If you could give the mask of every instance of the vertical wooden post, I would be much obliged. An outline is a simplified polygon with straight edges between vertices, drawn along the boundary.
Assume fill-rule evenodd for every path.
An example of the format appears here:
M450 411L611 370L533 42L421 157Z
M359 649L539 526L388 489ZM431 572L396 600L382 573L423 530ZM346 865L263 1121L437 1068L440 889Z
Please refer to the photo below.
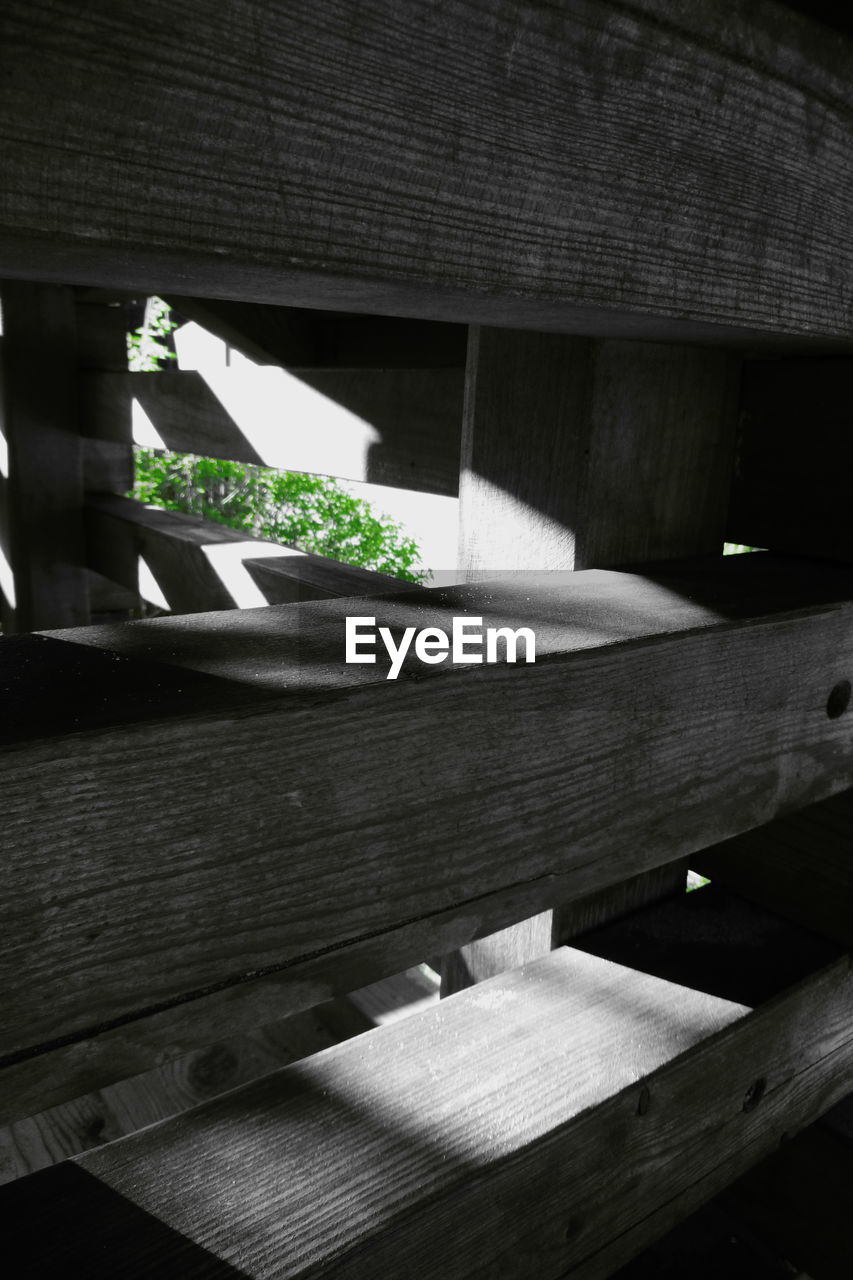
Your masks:
M470 333L460 479L460 562L470 579L508 571L588 568L721 552L734 447L738 360L720 349L477 328ZM566 937L674 889L687 869L682 860L563 911L548 911L445 957L441 970L444 995L540 956Z
M73 293L69 287L6 281L2 287L3 333L2 340L2 419L3 453L0 468L0 541L2 580L2 627L6 633L85 624L90 619L83 552L81 443L77 428L77 389Z

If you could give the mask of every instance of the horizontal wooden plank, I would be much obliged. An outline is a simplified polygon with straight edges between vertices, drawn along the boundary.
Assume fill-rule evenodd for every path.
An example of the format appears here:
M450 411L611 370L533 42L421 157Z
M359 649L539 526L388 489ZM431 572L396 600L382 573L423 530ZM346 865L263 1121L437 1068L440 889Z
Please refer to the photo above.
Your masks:
M818 555L849 562L853 560L853 522L846 479L853 466L853 361L848 357L754 361L746 364L743 374L738 455L728 520L728 540L783 552Z
M278 364L291 368L402 369L465 368L467 328L462 324L382 316L367 316L208 298L203 299L170 294L168 300L180 317L194 321L259 364Z
M847 1014L853 983L846 954L816 951L792 930L764 921L765 957L800 955L800 968L792 986L770 985L769 998L754 1009L701 986L682 985L570 947L444 1001L433 1010L342 1044L128 1140L4 1188L0 1201L30 1266L101 1267L123 1275L287 1277L405 1275L419 1279L580 1275L587 1280L606 1276L662 1228L705 1199L829 1105L853 1070L853 1031ZM714 902L703 928L704 903L675 903L657 927L671 934L672 913L691 916L688 930L676 921L682 973L705 982L714 969L709 959L750 944L756 913Z
M251 365L198 372L102 373L89 375L84 382L84 418L87 435L130 442L137 423L137 443L151 443L158 437L164 448L203 456L451 495L457 493L464 376L462 369L289 370Z
M853 789L700 852L693 861L699 871L713 880L734 887L737 891L847 946L853 948L853 864L850 857L853 840Z
M146 507L133 499L110 495L90 495L86 507L88 560L94 570L132 590L136 589L153 604L183 613L355 595L362 596L405 590L413 585L387 575L259 539L204 518Z
M4 1053L10 1060L68 1042L271 972L281 974L281 1014L342 989L354 956L370 957L378 978L441 950L452 921L462 921L448 948L560 901L571 901L840 790L849 779L849 725L827 715L827 696L852 663L850 574L808 563L734 557L637 573L594 571L361 601L333 601L161 619L75 632L75 644L48 637L0 642L7 697L2 727L5 827L11 848L6 879L2 966ZM412 658L398 680L386 680L387 665L349 666L344 663L344 623L356 608L393 627L443 625L466 613L497 623L536 625L537 664L426 668ZM54 869L75 865L73 883ZM430 945L431 924L448 931Z
M72 0L12 1L4 6L0 43L5 91L0 127L6 167L0 209L0 273L286 304L623 336L730 339L735 334L778 334L848 344L853 314L844 282L851 275L853 166L849 145L850 44L823 27L771 3L684 6L679 0L645 0L632 6L584 0L555 9L461 0L435 7L371 0L354 21L348 0L325 4L192 0L180 8L152 0L141 25L129 0L97 0L82 11Z
M376 1024L346 999L340 999L240 1035L229 1035L217 1042L176 1057L148 1071L32 1115L0 1129L0 1183L6 1183L185 1111L276 1069L369 1029ZM220 1037L230 1032L226 1023L219 1026Z

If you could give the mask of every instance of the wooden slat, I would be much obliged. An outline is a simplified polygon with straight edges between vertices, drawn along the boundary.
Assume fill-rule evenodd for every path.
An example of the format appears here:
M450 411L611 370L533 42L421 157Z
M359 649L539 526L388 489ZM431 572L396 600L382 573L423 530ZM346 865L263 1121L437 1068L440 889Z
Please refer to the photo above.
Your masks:
M143 413L167 449L204 456L451 495L457 493L463 392L463 372L453 369L324 370L249 367L212 369L203 376L197 372L105 373L90 375L85 381L84 410L87 434L113 440L132 440L132 415Z
M83 554L81 449L76 410L75 330L72 291L62 286L32 285L9 281L2 286L3 334L0 343L3 413L0 435L0 616L4 633L86 624L90 616Z
M339 999L286 1019L217 1042L175 1058L161 1066L51 1108L0 1129L0 1183L6 1183L166 1119L279 1068L369 1029L376 1024L348 1000Z
M724 352L690 347L607 341L474 328L470 336L460 490L460 564L472 578L509 569L577 569L721 550L733 455L738 363ZM571 936L575 923L571 910L561 919L548 913L474 944L460 956L447 955L441 967L445 995L540 955ZM629 891L609 891L597 901L598 918L630 909L683 885L687 867L680 865L647 881L633 879Z
M708 896L708 906L679 902L656 928L682 940L669 951L689 981L682 985L577 949L563 948L521 971L500 976L425 1013L343 1044L142 1134L6 1188L0 1195L13 1238L31 1267L112 1268L111 1274L273 1277L406 1275L421 1280L574 1275L599 1280L691 1209L828 1106L853 1067L853 1034L847 1014L853 983L847 958L760 918L761 953L754 944L756 917ZM742 973L763 953L767 996L754 1008L708 987L709 960L744 948ZM790 985L772 977L775 959L787 959Z
M82 11L72 0L9 0L0 30L4 95L0 125L5 165L0 217L0 272L294 305L679 340L692 334L725 339L748 332L848 342L853 314L844 283L853 268L853 234L847 214L853 190L848 114L851 55L847 41L776 4L685 7L679 0L648 0L636 7L586 0L557 9L457 0L436 8L374 0L354 20L348 0L318 6L301 0L281 6L193 0L180 8L152 0L141 25L129 0L97 0Z
M179 614L352 595L364 596L410 589L414 585L386 575L259 539L200 517L145 507L135 500L112 495L90 496L85 507L89 563L93 569L150 600ZM141 558L156 583L154 590L139 563Z
M748 362L744 371L739 447L727 534L729 541L787 552L818 555L845 561L853 561L853 524L847 479L853 469L853 358L797 359Z
M281 1015L351 986L353 956L362 964L358 985L555 904L594 892L842 789L849 777L848 721L826 715L827 692L853 660L849 574L808 564L732 556L680 571L662 566L646 575L589 571L560 582L489 584L365 601L334 601L163 619L76 632L74 644L47 637L0 641L10 694L3 723L4 824L9 843L2 982L5 1055L26 1054L75 1039L273 971L282 975ZM344 621L356 607L392 627L441 625L466 612L497 623L535 624L540 656L535 666L425 667L412 658L398 681L385 680L387 665L344 665ZM431 937L456 920L456 936ZM54 869L74 865L74 881Z
M365 316L219 299L202 299L170 294L168 300L180 316L193 320L259 364L278 364L293 368L312 367L362 369L464 368L467 338L466 325L382 316Z
M853 791L845 791L837 796L784 817L698 854L694 861L697 870L715 881L733 886L737 891L847 946L853 948Z

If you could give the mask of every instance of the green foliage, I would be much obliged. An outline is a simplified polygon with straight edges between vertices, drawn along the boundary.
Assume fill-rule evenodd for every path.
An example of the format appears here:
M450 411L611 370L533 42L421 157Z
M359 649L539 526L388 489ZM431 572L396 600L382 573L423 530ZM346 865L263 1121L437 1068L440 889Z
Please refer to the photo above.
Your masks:
M128 363L131 372L153 372L162 369L162 361L175 359L175 354L162 340L177 326L172 317L171 307L159 297L149 297L146 302L145 314L143 324L140 328L127 335Z
M399 526L385 516L377 516L366 501L352 497L335 479L177 453L135 447L135 483L132 496L143 503L164 509L199 515L254 536L411 581L423 582L427 575L412 568L419 556L418 544L404 536ZM143 325L128 337L129 368L136 373L160 371L163 361L175 356L162 340L176 327L169 305L159 298L150 296L147 300Z
M135 452L136 478L133 496L142 502L165 509L198 515L266 540L284 544L411 581L423 581L426 574L412 569L419 555L418 546L391 521L377 516L366 502L350 495L334 479L295 472L287 472L191 455L137 448Z

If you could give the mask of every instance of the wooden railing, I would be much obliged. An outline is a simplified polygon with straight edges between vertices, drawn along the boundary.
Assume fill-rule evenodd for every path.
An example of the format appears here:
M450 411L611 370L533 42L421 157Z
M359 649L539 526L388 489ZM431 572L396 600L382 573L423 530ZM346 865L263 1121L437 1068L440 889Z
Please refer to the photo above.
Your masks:
M849 45L779 6L610 5L494 6L343 5L151 5L144 26L125 6L50 4L5 10L7 184L0 196L4 404L0 520L4 923L0 932L0 1147L11 1183L0 1196L24 1275L195 1276L608 1277L713 1200L815 1280L844 1273L845 1250L801 1186L804 1177L842 1217L853 1179L848 1093L853 1089L851 808L853 613L847 478L850 225ZM459 496L458 584L423 588L252 539L195 517L147 509L130 498L134 419L166 447ZM536 631L537 663L404 662L400 673L344 661L345 621L366 613L395 636L464 618ZM245 357L219 372L128 373L121 298L153 289ZM378 1029L355 991L428 959L441 968L443 1001ZM149 581L169 614L127 622ZM724 538L770 551L723 558ZM687 862L713 884L685 895Z

